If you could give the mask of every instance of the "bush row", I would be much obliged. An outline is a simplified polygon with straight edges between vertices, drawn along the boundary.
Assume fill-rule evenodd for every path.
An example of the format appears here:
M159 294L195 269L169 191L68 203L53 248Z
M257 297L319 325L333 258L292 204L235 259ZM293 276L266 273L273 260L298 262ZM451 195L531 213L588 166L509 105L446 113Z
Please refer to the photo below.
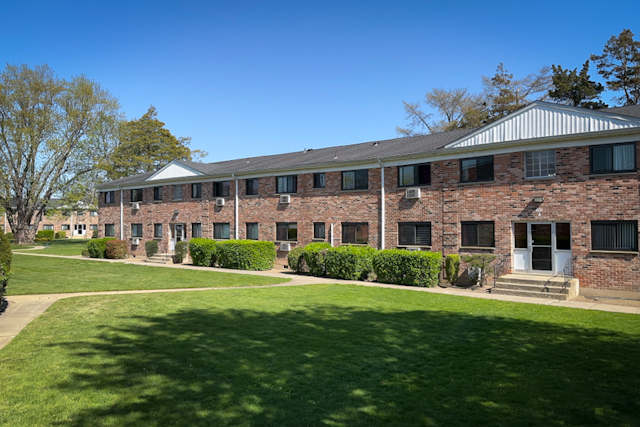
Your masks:
M105 237L107 238L95 239L92 240L87 243L87 248L90 258L106 258L106 242L111 241L116 239L111 237Z
M5 301L4 297L8 283L12 257L11 245L7 236L1 229L0 232L0 313L5 308Z
M55 232L52 230L39 230L36 234L34 241L50 241L54 239Z
M217 265L224 268L248 270L267 270L273 267L276 255L275 245L273 242L246 240L215 241L210 239L200 238L192 238L189 242L189 251L194 265L201 266L213 266Z

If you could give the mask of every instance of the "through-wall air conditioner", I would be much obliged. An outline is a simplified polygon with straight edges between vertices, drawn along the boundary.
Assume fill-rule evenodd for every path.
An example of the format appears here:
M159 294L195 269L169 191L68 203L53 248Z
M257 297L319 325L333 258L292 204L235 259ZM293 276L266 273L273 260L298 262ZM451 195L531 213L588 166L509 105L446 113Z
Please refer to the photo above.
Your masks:
M216 206L219 207L223 207L225 204L225 199L223 198L216 198Z
M131 208L134 210L139 210L140 208L140 204L137 202L132 202L131 204Z
M281 195L279 201L280 204L289 204L291 200L291 199L290 195Z
M291 251L291 243L282 242L281 244L280 242L280 251L287 251L285 252Z
M406 198L409 199L418 199L421 197L420 192L420 188L410 188L406 190Z
M132 245L139 245L140 243L140 239L138 238L133 238L131 239L132 241Z
M418 247L406 247L405 250L412 251L419 251L422 249Z

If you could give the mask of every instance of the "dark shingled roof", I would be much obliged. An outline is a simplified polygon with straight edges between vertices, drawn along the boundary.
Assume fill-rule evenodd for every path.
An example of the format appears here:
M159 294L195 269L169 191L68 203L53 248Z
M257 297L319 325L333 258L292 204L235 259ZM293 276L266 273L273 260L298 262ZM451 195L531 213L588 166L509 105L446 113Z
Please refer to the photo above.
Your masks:
M452 142L470 133L476 129L462 129L447 132L411 137L409 137L316 149L311 149L291 153L254 157L210 163L202 163L187 161L179 162L207 175L228 175L232 173L243 173L258 172L276 169L283 169L301 166L310 166L318 164L325 164L365 161L373 161L379 158L425 153L439 149ZM100 188L137 183L142 183L156 172L149 172L109 182L98 186Z
M615 107L599 110L599 111L634 117L640 118L640 105L631 105L629 106Z

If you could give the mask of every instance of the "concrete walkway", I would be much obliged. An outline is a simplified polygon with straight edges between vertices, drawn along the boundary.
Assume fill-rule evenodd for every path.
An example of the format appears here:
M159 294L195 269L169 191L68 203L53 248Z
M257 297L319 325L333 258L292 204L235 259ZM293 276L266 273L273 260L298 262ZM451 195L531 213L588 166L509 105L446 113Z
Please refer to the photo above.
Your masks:
M115 260L101 259L90 259L80 256L70 257L66 256L20 253L24 255L79 259L95 261L141 265L151 268L175 268L195 270L216 271L237 274L258 275L286 279L291 279L290 282L280 284L260 286L203 288L115 291L48 294L36 295L19 295L6 297L10 304L4 313L0 314L0 349L6 345L35 318L41 314L57 300L66 298L84 296L151 293L201 291L219 291L224 290L299 286L319 284L348 284L372 287L396 289L408 291L423 292L515 302L622 313L640 314L640 307L607 304L599 302L590 302L540 299L487 293L485 288L474 291L464 289L435 287L431 288L412 287L357 281L351 281L296 275L287 270L257 271L246 271L206 267L199 267L187 264L159 264L147 263L140 259Z

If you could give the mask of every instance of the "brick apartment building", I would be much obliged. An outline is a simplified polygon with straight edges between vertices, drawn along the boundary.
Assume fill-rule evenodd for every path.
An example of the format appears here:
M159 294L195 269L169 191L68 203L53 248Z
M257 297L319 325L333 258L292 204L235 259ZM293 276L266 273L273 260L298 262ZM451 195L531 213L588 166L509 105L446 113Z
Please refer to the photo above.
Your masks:
M162 251L172 251L176 242L194 237L257 239L277 242L279 258L285 258L287 247L321 240L339 244L366 244L378 248L423 249L451 254L490 253L509 260L511 272L557 274L570 270L579 281L582 294L634 297L640 296L640 261L638 253L638 221L640 217L640 181L637 170L640 135L640 105L596 111L537 101L485 127L443 133L204 164L175 161L156 172L129 177L100 185L99 234L129 240L133 254L144 255L144 242L156 238Z
M85 210L70 210L63 208L59 199L51 199L46 212L35 231L34 225L29 226L35 233L40 230L52 230L55 232L64 231L67 238L90 238L94 230L98 230L98 210L88 208ZM0 219L0 227L7 232L12 232L12 230L5 212Z

